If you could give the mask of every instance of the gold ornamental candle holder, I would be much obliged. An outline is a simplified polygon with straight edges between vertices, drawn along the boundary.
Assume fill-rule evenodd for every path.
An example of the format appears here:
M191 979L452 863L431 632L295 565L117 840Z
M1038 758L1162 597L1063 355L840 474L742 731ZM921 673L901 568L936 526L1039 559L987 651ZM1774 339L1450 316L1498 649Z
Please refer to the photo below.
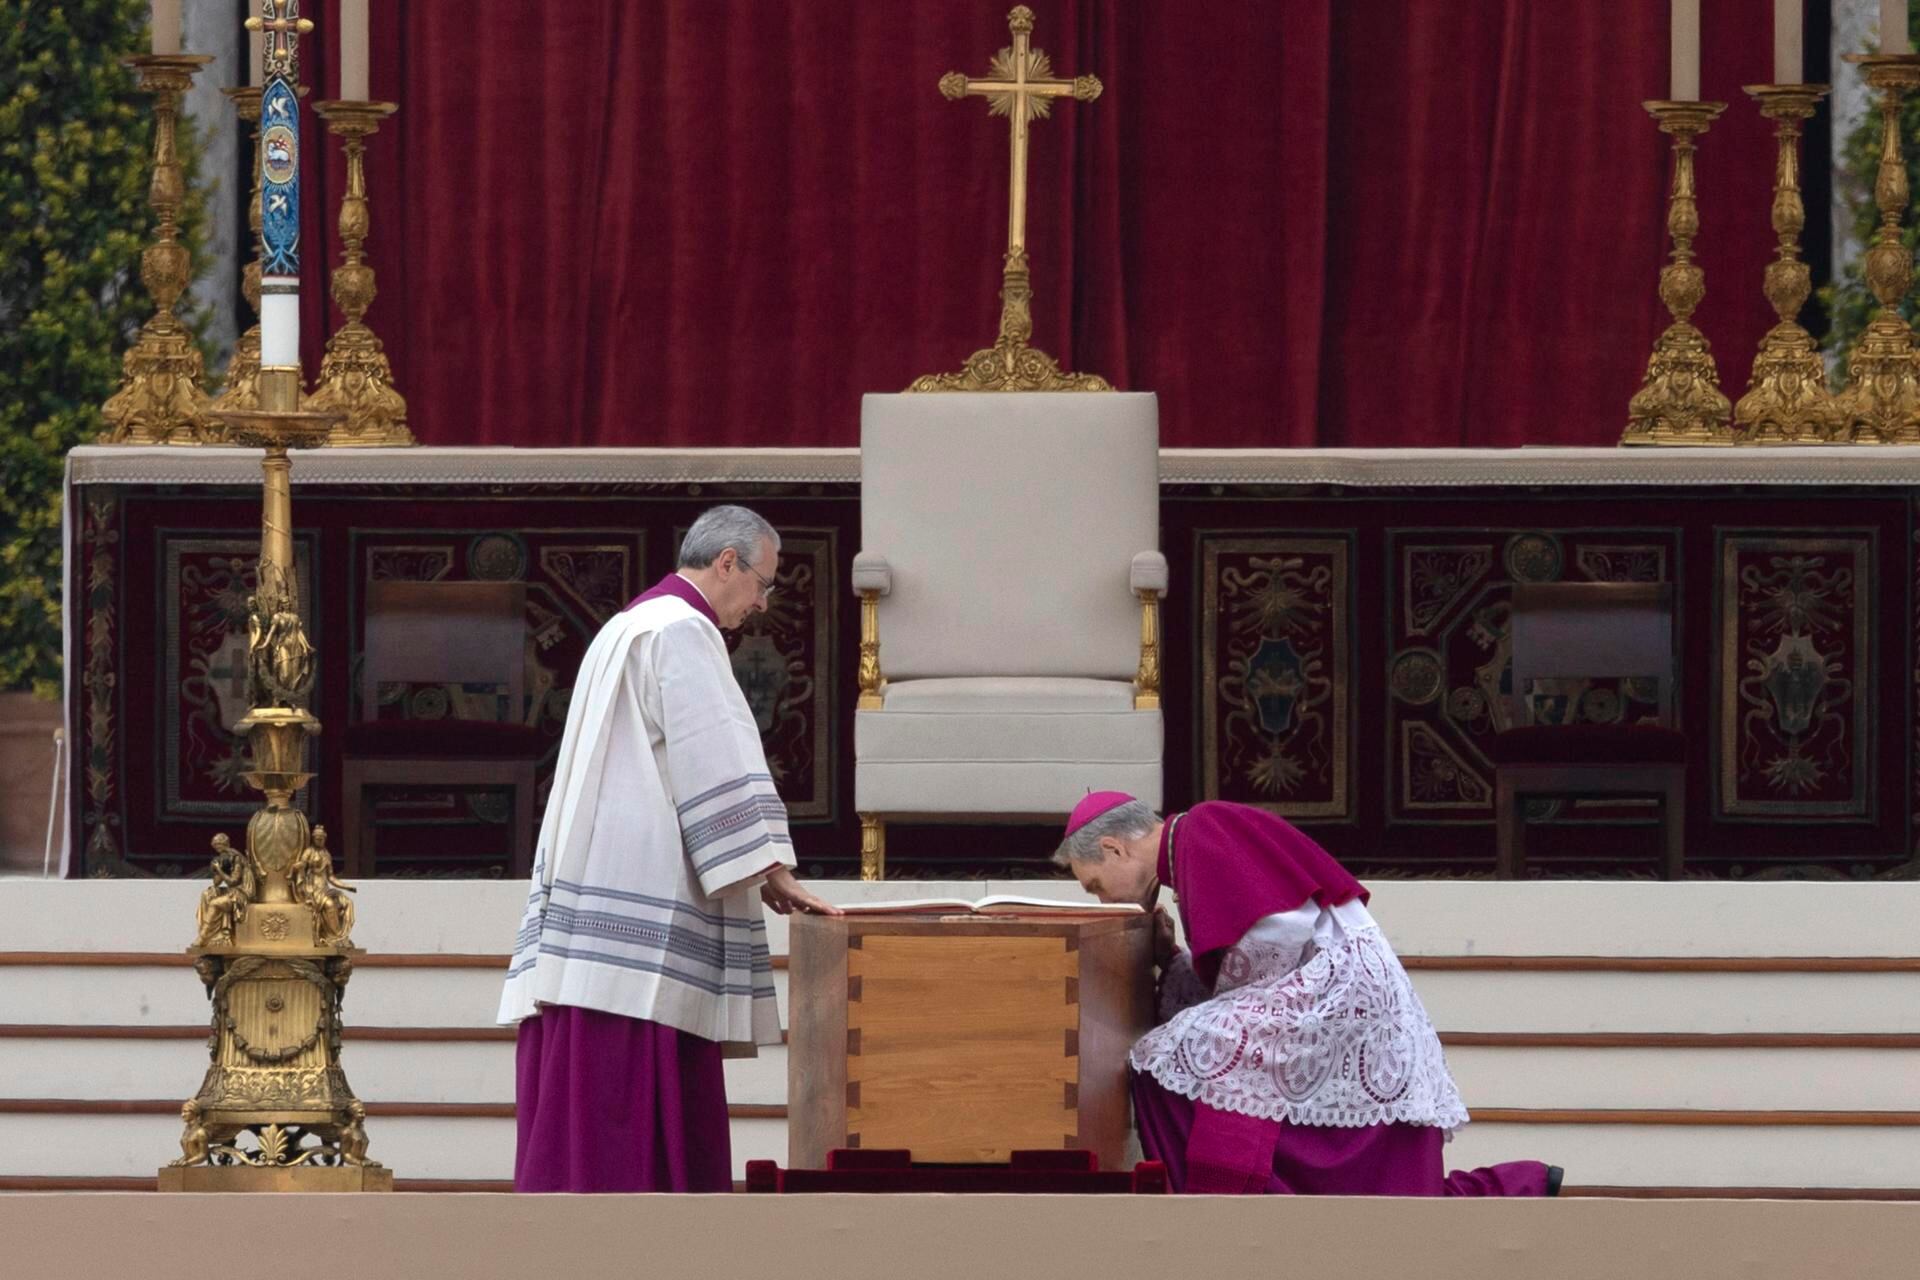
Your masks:
M1721 391L1719 377L1706 337L1689 319L1705 295L1705 272L1694 260L1692 246L1699 228L1694 169L1695 141L1725 109L1726 103L1660 100L1642 104L1672 139L1673 171L1666 223L1673 245L1670 262L1660 272L1659 295L1673 320L1655 343L1643 384L1629 403L1629 422L1620 441L1621 445L1732 445L1731 403Z
M353 1095L340 1061L343 993L361 951L352 944L352 889L335 878L324 826L311 825L295 799L313 775L306 767L309 740L321 727L310 708L315 658L300 613L292 534L289 449L322 446L338 420L336 413L301 409L299 368L270 366L259 371L257 408L212 411L236 443L264 448L261 547L255 591L248 601L247 677L251 711L239 724L251 747L244 780L265 798L248 823L240 849L224 833L214 838L210 884L201 896L190 955L212 1001L211 1059L199 1091L182 1106L181 1155L158 1173L162 1191L391 1191L392 1171L369 1157L364 1105Z
M1798 173L1802 122L1812 116L1829 86L1804 84L1769 84L1744 87L1759 102L1761 115L1776 122L1777 153L1770 223L1778 238L1776 257L1765 269L1763 291L1779 318L1760 343L1748 389L1735 406L1734 417L1740 443L1762 445L1815 444L1829 442L1840 428L1841 409L1827 387L1827 371L1817 343L1795 319L1811 294L1810 270L1799 256L1805 213Z
M363 260L363 245L371 226L364 171L365 139L377 131L379 123L398 109L395 103L346 100L317 102L314 110L326 123L329 132L343 140L348 176L337 225L344 243L343 262L332 274L331 295L347 319L328 340L317 383L308 401L311 408L336 412L342 416L329 441L333 445L370 446L407 446L416 443L406 423L406 401L394 387L391 368L380 341L363 319L376 294L374 269Z
M1882 147L1874 190L1881 222L1865 255L1865 276L1880 306L1848 357L1847 383L1837 397L1842 417L1834 440L1854 444L1920 443L1920 351L1916 351L1912 329L1898 309L1912 286L1913 258L1903 241L1901 223L1909 202L1909 187L1899 128L1903 98L1920 80L1920 55L1847 55L1847 60L1861 66L1867 82L1881 93Z
M225 372L223 390L213 400L211 410L219 412L259 408L258 378L260 366L260 328L259 324L261 268L259 249L261 229L261 174L259 142L262 87L252 85L223 89L224 93L234 105L244 135L250 139L253 159L251 192L248 203L248 223L255 252L244 268L243 292L256 317L253 323L237 338Z
M176 152L176 126L180 99L210 56L194 54L146 54L122 60L136 72L141 90L154 96L153 170L147 197L156 219L154 240L142 253L140 275L157 308L124 358L121 387L103 404L103 444L209 444L219 439L204 416L209 400L201 385L205 364L192 335L174 311L191 278L190 252L178 241L178 220L186 192L185 177Z

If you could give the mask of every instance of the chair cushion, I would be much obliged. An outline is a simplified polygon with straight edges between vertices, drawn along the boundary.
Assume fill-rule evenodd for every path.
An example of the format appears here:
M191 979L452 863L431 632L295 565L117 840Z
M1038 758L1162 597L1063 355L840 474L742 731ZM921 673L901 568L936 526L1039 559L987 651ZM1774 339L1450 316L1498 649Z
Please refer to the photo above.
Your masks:
M980 677L972 678L932 678L890 682L885 688L885 711L960 715L1068 713L1127 713L1133 711L1133 690L1130 682L1067 677Z
M1496 764L1659 763L1683 763L1686 758L1686 736L1678 731L1657 726L1631 725L1580 725L1564 726L1528 726L1512 728L1493 737L1488 752Z
M549 742L538 730L518 724L454 719L400 719L352 724L345 735L345 752L349 757L435 759L513 759L536 758L544 754Z

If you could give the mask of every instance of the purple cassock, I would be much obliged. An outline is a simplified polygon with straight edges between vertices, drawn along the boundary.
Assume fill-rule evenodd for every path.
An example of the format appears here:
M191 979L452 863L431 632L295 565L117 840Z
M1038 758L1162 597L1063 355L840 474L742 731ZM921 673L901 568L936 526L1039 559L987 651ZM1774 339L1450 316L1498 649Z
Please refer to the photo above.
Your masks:
M732 1165L722 1049L718 1043L658 1023L591 1009L549 1004L519 1025L516 1050L517 1146L513 1187L518 1192L624 1193L631 1192L729 1192L732 1188ZM675 595L719 625L711 606L692 583L674 573L635 599L628 608L660 595Z
M1333 857L1284 820L1252 807L1211 801L1169 818L1162 831L1157 875L1175 891L1189 948L1185 977L1196 1001L1142 1040L1132 1055L1136 1116L1144 1153L1167 1164L1172 1188L1186 1193L1519 1196L1548 1194L1549 1166L1529 1160L1447 1175L1443 1160L1445 1134L1467 1119L1433 1031L1399 963L1365 910L1368 893Z

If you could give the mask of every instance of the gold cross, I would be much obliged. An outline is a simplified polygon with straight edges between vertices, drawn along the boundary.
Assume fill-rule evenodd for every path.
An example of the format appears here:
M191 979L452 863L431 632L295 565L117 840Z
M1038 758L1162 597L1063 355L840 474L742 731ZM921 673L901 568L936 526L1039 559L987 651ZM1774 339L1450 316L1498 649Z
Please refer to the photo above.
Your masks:
M1091 74L1064 81L1052 77L1049 56L1030 47L1034 13L1024 5L1015 8L1008 17L1014 44L999 51L991 60L989 79L973 79L956 72L947 73L938 83L943 96L956 101L970 94L988 98L990 114L1011 117L1011 181L1008 252L1024 251L1029 126L1032 120L1048 118L1052 99L1069 97L1090 103L1102 93L1101 81Z
M1103 87L1097 76L1085 75L1068 80L1054 78L1048 55L1029 46L1035 14L1022 4L1008 15L1013 44L993 55L987 79L974 79L953 71L941 77L939 88L944 97L956 101L973 94L987 98L990 114L1010 117L1010 180L1008 244L1004 262L1000 331L994 347L975 353L961 373L921 377L908 390L1111 390L1098 375L1063 373L1051 358L1027 346L1032 330L1030 308L1031 290L1025 240L1029 127L1033 120L1048 118L1054 98L1070 98L1088 103L1100 96Z
M260 0L262 15L248 17L243 25L250 31L259 31L265 34L263 57L268 75L279 74L291 80L295 77L296 43L297 37L311 32L315 27L311 21L297 16L298 0Z

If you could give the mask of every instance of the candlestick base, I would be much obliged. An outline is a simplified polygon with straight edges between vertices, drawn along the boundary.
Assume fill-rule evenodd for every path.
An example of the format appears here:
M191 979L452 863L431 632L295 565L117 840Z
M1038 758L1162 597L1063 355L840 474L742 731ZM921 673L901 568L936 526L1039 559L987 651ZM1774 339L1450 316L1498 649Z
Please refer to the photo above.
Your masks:
M140 88L154 96L154 157L148 200L156 219L154 241L142 252L140 276L156 305L155 314L143 324L136 342L124 355L121 385L100 410L107 426L102 443L136 445L218 443L221 436L205 417L209 398L201 387L205 364L193 336L175 315L175 306L191 279L190 254L177 238L179 209L185 198L185 177L175 153L175 124L179 99L211 57L204 54L137 55L122 62L136 71Z
M1826 386L1827 368L1816 341L1798 323L1782 322L1766 333L1756 356L1749 388L1735 407L1734 418L1740 432L1739 443L1758 445L1797 445L1825 443L1833 440L1843 420L1842 410Z
M1732 404L1721 390L1718 371L1705 335L1688 321L1675 321L1656 340L1642 387L1629 402L1629 424L1619 443L1630 446L1647 445L1724 446L1735 443L1729 423Z

